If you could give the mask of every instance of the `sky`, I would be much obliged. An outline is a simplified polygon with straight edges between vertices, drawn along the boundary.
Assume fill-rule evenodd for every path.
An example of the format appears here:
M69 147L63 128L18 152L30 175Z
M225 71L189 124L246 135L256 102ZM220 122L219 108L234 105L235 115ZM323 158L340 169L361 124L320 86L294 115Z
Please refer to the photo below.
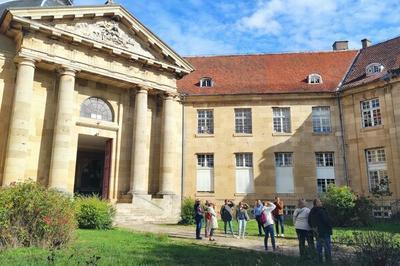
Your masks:
M113 1L124 6L140 21L177 52L184 56L198 55L243 54L331 50L333 42L337 40L348 40L350 48L358 50L361 46L361 40L368 37L374 44L400 35L400 1L396 0L115 0ZM104 4L105 0L74 0L75 5L83 5Z

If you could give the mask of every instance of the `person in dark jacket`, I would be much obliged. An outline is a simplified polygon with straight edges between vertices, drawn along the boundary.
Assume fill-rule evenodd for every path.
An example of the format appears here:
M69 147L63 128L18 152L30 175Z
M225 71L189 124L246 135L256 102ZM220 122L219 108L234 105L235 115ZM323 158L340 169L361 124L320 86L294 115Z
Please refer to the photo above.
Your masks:
M317 241L317 250L320 262L324 261L323 260L323 248L324 250L326 262L331 262L331 245L332 225L331 221L326 210L322 205L322 202L318 199L313 200L313 206L308 217L308 223L315 233Z
M227 234L227 225L229 225L230 232L233 237L234 237L233 226L232 220L233 218L233 207L235 206L233 202L226 199L225 198L224 205L223 204L220 211L221 217L224 223L224 233Z
M202 239L201 235L202 222L204 215L204 211L201 205L201 203L199 199L196 199L194 207L194 216L196 224L196 239Z
M258 236L262 236L263 235L262 230L263 232L263 225L261 221L261 217L263 210L264 205L262 204L261 200L257 200L255 203L254 208L254 215L258 225Z

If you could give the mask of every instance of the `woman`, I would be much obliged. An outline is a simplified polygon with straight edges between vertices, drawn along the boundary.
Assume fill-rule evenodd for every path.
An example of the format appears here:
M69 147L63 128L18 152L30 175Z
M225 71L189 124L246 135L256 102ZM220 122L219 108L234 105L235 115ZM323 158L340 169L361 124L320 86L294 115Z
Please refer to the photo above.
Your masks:
M307 256L307 253L305 247L305 240L307 240L309 255L314 251L315 247L314 248L313 234L309 225L308 220L309 212L310 214L310 209L306 207L306 203L304 199L299 199L297 207L294 212L293 217L293 223L296 230L297 235L299 243L300 256L303 258Z
M265 221L263 225L264 229L265 236L264 239L265 250L268 251L268 241L269 235L271 238L271 242L273 250L274 252L276 249L275 241L274 228L274 221L273 217L272 212L276 207L272 202L266 202L263 211L261 219L263 221Z
M215 241L215 239L213 237L215 231L218 227L218 225L217 216L214 207L215 209L215 205L213 203L209 203L209 208L208 206L207 212L209 213L210 219L207 221L209 230L209 241Z
M247 210L249 207L246 203L240 202L236 213L236 217L238 221L238 237L241 238L245 239L245 234L247 222L249 220L249 216L247 212Z

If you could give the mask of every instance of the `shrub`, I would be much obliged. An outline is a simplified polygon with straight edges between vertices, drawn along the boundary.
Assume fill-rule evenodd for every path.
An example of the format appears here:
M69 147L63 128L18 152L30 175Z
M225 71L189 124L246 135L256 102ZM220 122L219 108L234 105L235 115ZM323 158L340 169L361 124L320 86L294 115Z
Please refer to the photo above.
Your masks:
M353 214L352 225L365 226L371 225L374 221L373 212L374 205L373 201L366 197L362 196L358 197L355 201L355 205L353 210Z
M182 203L181 212L181 220L179 223L179 224L190 225L195 224L194 213L194 207L195 201L191 198L185 198Z
M332 219L333 225L338 226L346 226L350 224L350 218L354 217L353 209L354 211L356 197L350 189L349 187L345 186L340 187L334 186L329 186L326 194L322 197L322 201L325 208L326 208Z
M353 237L348 238L347 244L352 246L355 252L349 256L345 257L346 264L357 265L400 265L400 243L396 240L394 235L385 232L371 231L365 232L353 232Z
M79 228L84 229L103 229L101 230L111 229L113 224L113 220L115 215L115 208L107 201L101 199L94 195L92 196L77 196L75 201L76 215L77 220Z
M15 184L0 189L0 248L17 247L28 247L32 246L45 247L59 247L68 243L72 238L75 232L76 224L72 199L68 196L60 192L53 190L49 190L33 182L28 182Z

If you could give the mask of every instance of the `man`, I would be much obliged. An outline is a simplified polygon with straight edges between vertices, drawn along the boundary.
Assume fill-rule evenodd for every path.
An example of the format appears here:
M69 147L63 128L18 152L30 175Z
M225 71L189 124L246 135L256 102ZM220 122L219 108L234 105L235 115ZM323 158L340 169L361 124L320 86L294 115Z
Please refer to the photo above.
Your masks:
M273 214L275 222L276 236L279 236L284 237L284 211L283 213L284 204L282 200L278 197L275 197L275 201L274 204L276 207L273 212ZM281 230L281 234L279 234L279 226Z
M332 226L331 221L325 208L323 208L322 203L318 198L313 201L313 207L311 210L308 218L308 222L310 226L314 231L316 235L317 243L317 250L320 262L323 262L323 250L324 248L326 262L331 262L331 244Z
M259 233L258 236L262 236L263 235L262 230L263 232L263 225L261 221L261 217L264 205L263 207L263 205L260 199L255 202L254 211L254 215L258 225L258 229Z
M203 216L204 212L201 206L200 200L198 199L196 199L194 207L194 214L196 225L196 239L197 239L201 240L202 238L200 234L201 232Z
M208 238L210 230L209 226L209 222L208 222L211 218L211 214L207 212L207 210L209 206L210 203L207 199L204 206L204 213L203 213L205 221L205 237Z
M274 228L273 226L274 222L272 213L275 209L276 208L275 204L274 204L270 202L266 202L264 207L263 205L263 210L265 217L265 222L263 225L265 235L264 240L264 242L265 250L268 251L268 241L269 235L271 238L271 242L273 251L277 250L276 249L276 246L274 232Z
M224 205L223 204L220 211L221 217L224 223L224 233L227 234L227 225L229 225L230 232L233 237L234 237L233 226L232 222L233 214L233 207L235 206L233 202L226 199L225 198Z

